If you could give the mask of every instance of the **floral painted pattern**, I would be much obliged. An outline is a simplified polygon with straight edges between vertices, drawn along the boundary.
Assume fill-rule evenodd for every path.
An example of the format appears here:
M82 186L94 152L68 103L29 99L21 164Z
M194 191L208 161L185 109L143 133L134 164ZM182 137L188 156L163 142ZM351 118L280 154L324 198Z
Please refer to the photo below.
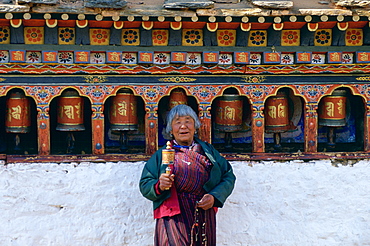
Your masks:
M0 26L0 44L9 44L10 42L10 31L9 27L5 26Z
M58 55L58 63L72 64L73 62L73 53L71 52L59 52Z
M258 30L256 31L250 31L250 33L248 43L249 46L266 46L267 44L267 31Z
M325 62L325 55L323 54L312 54L312 63L315 64L324 64Z
M362 46L363 44L363 30L361 29L348 29L346 32L345 40L346 46Z
M300 44L300 30L284 30L282 31L281 40L281 45L284 46L299 46Z
M94 52L90 53L90 63L95 64L104 64L106 60L106 54L102 52Z
M41 61L41 52L38 52L33 51L29 52L26 52L26 62L31 63L40 63Z
M26 27L24 28L25 44L43 44L44 42L44 27Z
M186 62L187 65L197 65L201 64L201 53L187 53L187 57Z
M139 35L139 30L137 29L126 29L122 31L122 39L121 41L122 45L138 45L140 44Z
M132 52L124 52L122 55L122 63L125 64L137 64L137 54Z
M109 30L105 29L90 29L90 41L91 45L109 45L109 42L110 34Z
M168 53L155 53L154 56L154 64L169 64L170 60L170 54Z
M7 51L1 50L0 53L0 63L7 63L9 60L9 52Z
M75 42L75 29L73 28L59 28L59 38L58 40L59 44L74 44Z
M261 56L262 58L261 54L253 53L251 54L250 55L250 64L257 65L261 64Z
M183 36L182 45L185 46L203 46L203 33L201 29L183 29Z
M294 64L294 55L292 54L282 54L281 57L281 64L288 65Z
M164 46L168 45L168 30L153 30L152 35L153 46Z
M330 46L332 42L332 30L330 29L320 29L322 30L317 30L315 34L315 38L314 42L315 46Z
M222 65L231 65L232 63L232 55L230 54L220 54L219 57L219 64Z
M353 53L343 53L342 56L342 63L347 64L351 64L353 63L353 59L354 55Z
M217 30L217 38L218 46L235 46L236 38L236 30Z

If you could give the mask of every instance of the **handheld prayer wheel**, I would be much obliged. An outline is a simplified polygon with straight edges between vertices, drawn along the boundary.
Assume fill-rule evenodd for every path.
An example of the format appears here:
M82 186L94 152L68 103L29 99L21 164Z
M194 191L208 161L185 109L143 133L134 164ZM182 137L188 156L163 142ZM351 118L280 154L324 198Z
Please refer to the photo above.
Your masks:
M166 167L166 174L171 174L172 170L171 168L174 163L175 155L175 150L171 148L171 144L170 141L167 141L166 146L166 148L162 149L162 165L165 165Z
M173 90L170 95L169 104L170 109L178 105L183 104L187 105L188 100L186 95L183 90L177 88Z
M241 130L242 126L243 106L243 100L241 96L232 94L226 94L219 98L216 102L216 110L215 127L220 131L225 133L225 138L226 148L231 148L232 137L230 133Z
M58 99L58 109L57 120L58 124L55 130L62 131L81 131L85 130L84 123L83 115L84 111L84 102L83 98L79 96L77 92L73 90L68 90L63 92L61 96Z
M9 98L6 101L6 109L7 111L6 116L5 127L7 133L29 133L31 124L30 109L30 102L28 98L26 98L23 92L15 92L10 94Z
M123 91L119 91L115 97L113 97L112 102L110 109L110 121L111 127L110 125L111 130L115 131L136 130L138 129L137 105L137 99L131 92L126 90L121 90Z
M346 104L347 100L346 95L346 90L335 90L332 94L327 96L323 97L319 104L319 125L328 127L327 138L328 136L328 147L333 148L335 147L335 127L341 127L346 125Z
M281 142L280 144L281 137L281 133L289 130L290 128L289 111L288 98L285 92L281 91L275 96L270 97L266 100L264 113L265 121L265 131L268 133L273 133L274 135L275 149L281 149Z

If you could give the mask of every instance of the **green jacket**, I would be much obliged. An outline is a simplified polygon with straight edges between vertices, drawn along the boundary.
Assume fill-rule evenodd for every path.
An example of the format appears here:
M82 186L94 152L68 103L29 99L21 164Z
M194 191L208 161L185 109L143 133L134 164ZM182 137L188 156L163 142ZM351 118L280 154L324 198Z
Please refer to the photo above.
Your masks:
M223 157L220 154L212 145L195 138L195 142L200 144L209 160L212 162L213 166L210 173L210 177L203 187L207 193L213 195L215 199L214 207L222 207L227 198L233 190L236 178L229 162ZM164 191L159 195L157 195L154 188L161 174L165 172L166 165L162 165L162 150L165 146L160 149L148 160L143 169L139 185L142 195L153 202L153 208L154 210L160 206L164 200L170 197L170 191Z

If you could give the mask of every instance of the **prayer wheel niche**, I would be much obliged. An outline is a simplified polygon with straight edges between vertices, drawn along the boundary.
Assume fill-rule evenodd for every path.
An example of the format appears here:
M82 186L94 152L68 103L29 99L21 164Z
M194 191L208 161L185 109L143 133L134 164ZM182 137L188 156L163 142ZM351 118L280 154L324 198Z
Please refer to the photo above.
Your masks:
M243 99L240 95L228 94L220 97L216 102L216 107L215 128L218 130L225 133L225 149L232 149L232 132L235 132L241 130L243 121Z
M172 91L170 95L169 104L170 109L178 105L183 104L187 105L188 104L188 100L186 95L183 90L182 90L178 88Z
M81 131L85 131L84 122L84 117L83 119L84 111L84 102L83 98L79 96L77 92L73 90L65 90L62 94L57 100L57 125L56 130L66 132L68 132L67 137L67 153L71 153L74 148L75 138L72 132Z
M342 127L346 125L346 102L347 104L346 91L344 90L335 90L331 95L323 97L319 104L319 125L328 127L327 138L328 136L328 147L333 148L335 147L335 128Z
M274 133L274 140L275 146L274 144L275 149L281 149L281 133L288 131L291 127L289 117L289 109L288 98L285 92L278 92L276 96L269 97L266 101L265 106L264 114L265 120L265 133Z
M14 142L15 144L14 151L21 151L20 144L20 138L19 134L24 134L30 132L31 120L30 103L30 99L26 98L23 92L12 92L6 101L6 114L5 129L7 133L11 133L15 134Z
M117 93L117 95L112 99L112 103L110 109L110 127L111 131L120 133L120 152L126 152L128 148L128 141L127 132L133 130L138 130L137 103L137 98L132 94L130 90L122 90Z

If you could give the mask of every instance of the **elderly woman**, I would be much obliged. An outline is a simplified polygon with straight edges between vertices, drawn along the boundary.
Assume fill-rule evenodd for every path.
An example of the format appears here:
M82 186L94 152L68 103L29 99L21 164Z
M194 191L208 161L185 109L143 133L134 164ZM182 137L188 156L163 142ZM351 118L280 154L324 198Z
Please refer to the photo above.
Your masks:
M222 157L213 146L196 138L195 135L200 126L200 122L195 112L188 105L177 105L168 113L166 132L172 136L171 144L175 152L175 159L171 174L165 174L166 165L162 165L162 149L158 150L148 161L143 169L140 181L140 190L142 195L153 202L154 216L156 223L154 245L163 246L216 245L216 217L217 207L222 207L226 199L232 192L236 178L228 161Z

